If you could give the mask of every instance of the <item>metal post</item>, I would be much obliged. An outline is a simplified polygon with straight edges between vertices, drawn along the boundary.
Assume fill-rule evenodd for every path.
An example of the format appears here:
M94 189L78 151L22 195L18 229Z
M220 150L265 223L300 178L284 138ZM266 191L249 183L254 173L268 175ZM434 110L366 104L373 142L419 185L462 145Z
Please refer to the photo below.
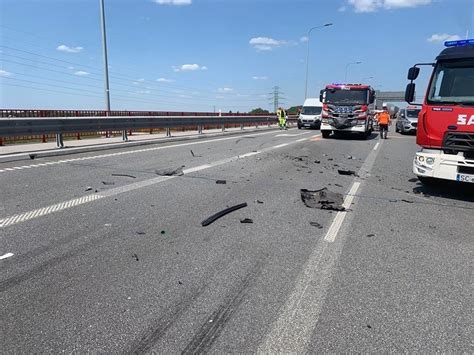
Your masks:
M64 148L63 135L62 133L57 133L56 136L56 147L59 148Z
M202 134L203 132L203 130L202 125L198 125L198 134Z
M240 127L241 130L244 130L244 124L241 124Z
M308 82L309 62L309 52L310 36L311 32L315 29L331 26L334 25L331 23L327 23L321 26L312 27L308 32L307 35L307 49L306 64L306 68L305 87L305 100L307 97Z
M171 137L171 134L170 129L168 126L166 129L166 137Z
M122 133L122 140L126 142L128 141L128 134L127 130L123 130Z

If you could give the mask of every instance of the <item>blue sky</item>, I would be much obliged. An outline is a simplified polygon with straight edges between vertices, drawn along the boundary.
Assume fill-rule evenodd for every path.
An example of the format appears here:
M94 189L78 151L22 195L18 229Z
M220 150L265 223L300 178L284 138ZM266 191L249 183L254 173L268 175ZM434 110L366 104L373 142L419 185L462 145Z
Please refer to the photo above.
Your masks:
M474 0L178 0L105 0L107 22L112 109L194 111L230 110L243 112L256 107L271 108L271 88L279 85L284 97L284 106L300 105L304 98L307 41L305 37L309 28L332 21L333 26L313 31L310 38L309 96L315 96L326 83L344 81L346 63L360 61L361 65L350 65L347 81L368 83L382 90L403 90L406 84L406 73L409 66L417 62L432 61L443 47L443 38L465 38L467 30L474 38ZM104 109L99 0L0 0L0 108ZM426 80L427 69L420 83Z

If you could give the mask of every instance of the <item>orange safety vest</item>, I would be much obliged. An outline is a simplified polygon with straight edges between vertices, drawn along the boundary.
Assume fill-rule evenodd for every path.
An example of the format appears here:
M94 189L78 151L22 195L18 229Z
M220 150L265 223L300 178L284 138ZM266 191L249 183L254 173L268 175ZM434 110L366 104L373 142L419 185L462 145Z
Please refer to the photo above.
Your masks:
M390 114L387 112L383 112L378 114L378 123L380 124L384 124L388 125L390 121Z

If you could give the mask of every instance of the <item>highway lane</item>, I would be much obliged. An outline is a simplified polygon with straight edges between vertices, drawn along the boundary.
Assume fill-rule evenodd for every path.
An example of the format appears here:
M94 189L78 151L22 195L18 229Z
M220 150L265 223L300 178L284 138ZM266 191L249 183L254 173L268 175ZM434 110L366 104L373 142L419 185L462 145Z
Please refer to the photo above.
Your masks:
M63 351L143 352L153 350L161 352L250 352L270 350L268 340L278 334L278 350L343 351L380 351L420 349L424 342L428 349L461 351L468 349L468 319L461 317L469 299L461 290L469 290L468 269L472 255L471 226L457 222L472 216L472 203L464 197L419 195L420 188L409 171L415 146L413 137L396 135L392 140L322 140L315 131L276 131L251 138L223 140L64 163L6 172L0 179L7 189L2 218L89 195L84 186L97 187L103 198L1 228L2 254L10 252L15 255L1 261L2 278L0 284L4 330L1 347L5 352ZM301 201L298 189L327 187L334 191L348 192L356 180L361 186L333 242L325 240L337 213L306 208ZM215 211L245 201L249 206L223 218L206 228L199 223ZM184 165L201 169L175 178L159 178L153 170ZM337 174L337 168L358 169L369 166L370 172L360 171L361 179ZM100 184L114 172L133 174L137 179L113 178L114 186ZM49 162L130 151L125 149L46 160ZM294 344L294 335L279 326L285 321L305 336ZM379 270L397 271L395 280ZM239 218L253 218L254 224L241 224ZM462 332L452 333L453 318ZM227 179L227 185L216 185L216 179ZM309 221L323 224L321 229L309 225ZM124 191L111 195L106 193L123 187ZM395 291L402 285L404 299ZM455 207L441 207L435 203L449 204ZM402 327L399 321L405 319L408 326ZM433 291L438 295L436 299L428 297ZM434 274L437 278L419 282ZM429 225L419 225L426 218ZM312 310L309 318L304 309Z

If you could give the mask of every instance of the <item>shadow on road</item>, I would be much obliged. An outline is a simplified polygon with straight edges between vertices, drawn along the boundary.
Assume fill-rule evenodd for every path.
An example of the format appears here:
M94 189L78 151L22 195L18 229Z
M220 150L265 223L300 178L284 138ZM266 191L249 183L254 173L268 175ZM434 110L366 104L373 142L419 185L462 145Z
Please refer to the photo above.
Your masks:
M348 133L336 132L338 133L334 133L329 137L333 139L344 140L372 140L377 139L378 135L378 134L374 132L367 137L353 133Z
M462 183L451 181L436 181L429 185L424 185L419 182L417 186L412 189L415 194L423 194L426 196L440 197L443 198L468 202L474 202L474 184Z

